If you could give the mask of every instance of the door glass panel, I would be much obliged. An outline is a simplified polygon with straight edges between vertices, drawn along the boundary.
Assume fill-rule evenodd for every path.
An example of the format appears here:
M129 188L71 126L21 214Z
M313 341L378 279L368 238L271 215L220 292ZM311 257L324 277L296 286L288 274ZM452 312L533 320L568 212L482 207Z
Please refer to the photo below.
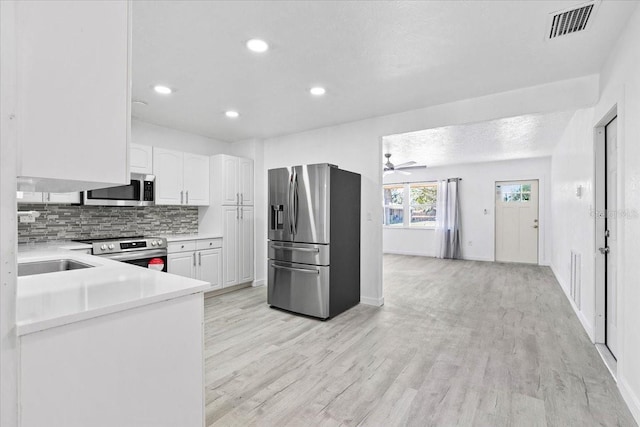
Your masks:
M524 185L506 185L498 186L498 190L500 195L500 199L504 202L509 203L513 202L522 203L526 203L530 201L531 195L531 184L526 184Z

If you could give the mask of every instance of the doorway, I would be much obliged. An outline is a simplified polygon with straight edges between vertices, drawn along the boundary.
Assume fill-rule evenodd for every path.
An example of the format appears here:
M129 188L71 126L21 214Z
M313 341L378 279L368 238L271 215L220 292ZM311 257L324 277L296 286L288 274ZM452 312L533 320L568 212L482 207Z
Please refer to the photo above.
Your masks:
M619 187L621 171L618 159L619 155L617 106L614 106L598 123L595 128L595 210L594 214L596 251L595 260L596 313L595 320L595 343L612 374L616 376L616 361L620 351L618 339L618 302L620 289L618 264L621 249L618 243L618 228L622 226L620 222L625 212L620 210Z
M523 181L503 181L495 183L495 260L499 262L506 262L538 264L539 219L538 215L539 203L539 185L538 180L527 180Z
M605 225L603 254L605 259L605 344L613 356L617 358L618 345L617 340L617 259L618 255L617 240L617 178L618 174L617 159L617 115L605 127L605 214L604 221Z

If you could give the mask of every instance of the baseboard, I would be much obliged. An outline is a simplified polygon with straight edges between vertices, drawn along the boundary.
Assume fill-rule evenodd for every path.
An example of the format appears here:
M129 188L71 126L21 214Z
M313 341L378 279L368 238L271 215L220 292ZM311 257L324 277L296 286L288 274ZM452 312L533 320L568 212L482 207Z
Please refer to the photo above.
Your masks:
M262 279L260 280L255 280L252 284L253 287L265 286L266 284L266 280Z
M593 328L588 320L584 316L583 314L578 308L567 292L568 287L561 277L558 273L556 268L551 262L550 267L565 296L569 302L573 310L577 316L583 328L589 337L592 343L595 343L595 336Z
M640 400L638 397L631 389L624 379L625 378L618 378L618 387L620 391L622 396L630 410L636 422L640 425Z
M360 301L362 304L374 306L379 307L384 305L384 297L377 298L365 297L361 296Z
M463 256L463 260L475 261L488 262L494 262L494 259L490 258L480 257L475 257Z
M382 252L385 254L401 255L412 256L435 257L433 256L435 255L430 254L408 251L399 251L391 250L393 251L386 250Z

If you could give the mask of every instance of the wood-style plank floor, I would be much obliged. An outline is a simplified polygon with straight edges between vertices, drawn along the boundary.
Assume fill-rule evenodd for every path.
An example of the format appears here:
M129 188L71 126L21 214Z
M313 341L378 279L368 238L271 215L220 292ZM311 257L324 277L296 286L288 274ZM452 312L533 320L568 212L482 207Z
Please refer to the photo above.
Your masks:
M550 270L544 267L385 255L384 260L385 306L377 308L362 304L327 322L292 315L266 306L266 288L249 288L205 300L206 331L206 417L208 426L357 426L394 426L636 426L603 362L587 337Z

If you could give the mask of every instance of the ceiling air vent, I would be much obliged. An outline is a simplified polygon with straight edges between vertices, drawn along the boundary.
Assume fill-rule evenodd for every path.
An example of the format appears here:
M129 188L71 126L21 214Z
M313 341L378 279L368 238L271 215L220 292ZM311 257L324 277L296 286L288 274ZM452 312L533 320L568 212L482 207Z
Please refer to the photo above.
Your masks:
M550 27L548 30L548 38L549 40L586 30L588 23L592 20L597 4L595 1L553 13L550 16Z

